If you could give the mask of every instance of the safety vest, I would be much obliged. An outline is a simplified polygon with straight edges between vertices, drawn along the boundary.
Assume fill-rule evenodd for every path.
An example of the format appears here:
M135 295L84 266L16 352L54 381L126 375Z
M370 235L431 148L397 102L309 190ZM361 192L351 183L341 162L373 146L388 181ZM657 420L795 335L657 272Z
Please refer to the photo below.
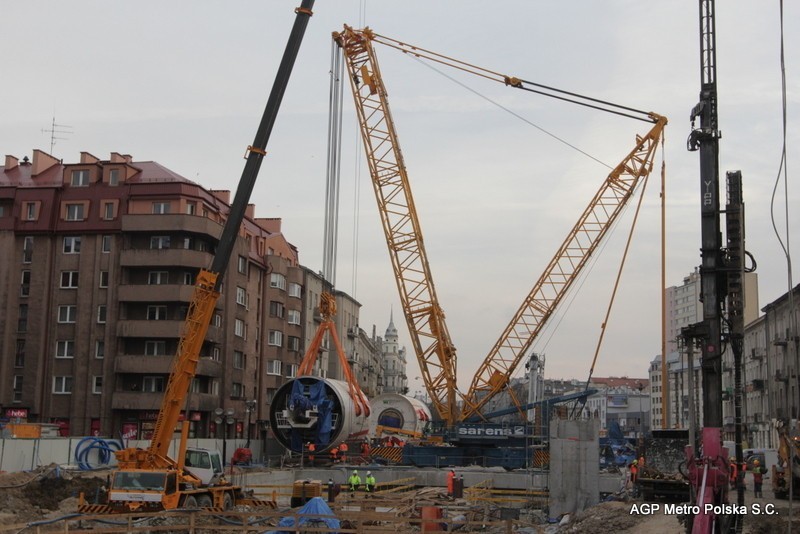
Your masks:
M368 492L375 486L376 480L373 475L368 475L366 478L366 488Z
M351 490L353 490L357 489L357 487L361 485L361 478L357 475L351 475L348 480L349 484L350 484Z

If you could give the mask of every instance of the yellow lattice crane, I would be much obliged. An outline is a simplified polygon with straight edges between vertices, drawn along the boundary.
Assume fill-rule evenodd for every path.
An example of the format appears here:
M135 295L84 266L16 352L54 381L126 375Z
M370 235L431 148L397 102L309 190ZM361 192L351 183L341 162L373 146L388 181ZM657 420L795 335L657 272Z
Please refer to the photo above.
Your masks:
M641 179L647 177L653 168L653 159L667 121L665 117L577 95L485 69L377 34L368 28L359 30L347 26L332 35L345 57L364 147L403 310L426 388L439 415L448 424L479 416L481 407L506 386L519 363L635 190ZM635 146L609 174L557 252L475 374L468 393L460 394L456 381L456 350L446 325L444 312L437 297L408 177L375 51L373 44L380 44L432 62L461 70L515 88L530 91L652 123L651 129L645 134L637 137Z

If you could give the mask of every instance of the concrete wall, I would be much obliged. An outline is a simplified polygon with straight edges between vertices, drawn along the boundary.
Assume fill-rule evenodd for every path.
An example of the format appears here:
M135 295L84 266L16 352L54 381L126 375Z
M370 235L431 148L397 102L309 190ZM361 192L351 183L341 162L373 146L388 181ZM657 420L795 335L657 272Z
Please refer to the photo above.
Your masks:
M13 472L32 470L40 466L54 464L78 467L79 460L76 455L90 468L98 468L116 465L114 454L108 454L107 464L102 461L103 452L100 447L119 445L119 440L100 440L96 438L74 438L8 439L0 439L0 471ZM188 439L188 446L223 451L223 439ZM242 440L226 440L225 448L228 461L236 448L243 446ZM253 452L254 461L259 462L262 455L262 443L252 439L250 448ZM150 444L148 440L130 440L126 446L144 448ZM169 456L175 458L178 448L178 440L174 439L169 450Z
M599 502L599 442L598 438L599 424L598 419L578 420L560 420L556 419L550 422L550 517L559 517L564 514L579 512Z

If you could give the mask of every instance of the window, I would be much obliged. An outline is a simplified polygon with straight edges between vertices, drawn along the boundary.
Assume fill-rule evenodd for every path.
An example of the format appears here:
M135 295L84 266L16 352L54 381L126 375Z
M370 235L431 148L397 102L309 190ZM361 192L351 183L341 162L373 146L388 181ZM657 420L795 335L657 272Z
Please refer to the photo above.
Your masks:
M37 220L36 207L37 207L35 202L25 202L25 220L32 221Z
M18 327L17 331L21 333L23 332L27 332L28 304L19 304Z
M287 367L286 377L289 378L293 378L297 376L298 365L296 364L288 364Z
M191 215L195 215L196 211L196 203L194 202L187 202L186 207L186 214Z
M282 318L284 317L284 311L285 309L282 303L275 301L270 301L269 312L271 316Z
M22 401L22 397L23 375L15 375L13 379L13 397L12 402L18 403Z
M107 317L107 306L105 305L99 305L97 309L97 323L103 324L106 323Z
M152 214L168 214L170 211L170 202L152 202Z
M72 383L73 381L71 376L53 376L53 394L70 394L72 391Z
M145 355L152 356L161 356L166 355L166 341L160 340L156 340L152 341L145 341Z
M63 289L74 289L78 287L78 271L61 271L61 280L60 287Z
M103 202L103 213L102 217L106 220L111 220L115 218L114 207L115 207L113 202Z
M147 320L167 320L167 307L162 305L153 305L147 307Z
M111 252L112 242L112 236L108 235L103 235L102 237L101 248L102 253L109 253Z
M281 331L271 330L268 337L268 344L272 346L282 346L282 340L283 334Z
M117 186L119 183L119 176L120 172L119 169L111 169L109 172L109 185L112 186Z
M279 273L271 273L270 278L270 287L285 290L286 286L286 281L285 276Z
M249 302L248 301L248 297L247 293L245 289L237 286L236 291L236 303L242 306L248 307Z
M71 221L80 221L84 219L84 204L82 203L78 204L74 203L66 203L66 220Z
M78 315L78 307L74 305L68 304L70 305L58 306L58 323L74 323L75 319Z
M215 361L220 361L221 355L221 351L219 347L214 347L212 350L211 355L211 359Z
M20 297L28 297L30 293L30 289L31 271L29 270L23 270L21 274L21 278Z
M234 382L232 385L231 396L233 398L242 398L244 395L244 389L243 384Z
M73 170L71 176L71 186L89 186L89 170Z
M219 380L215 379L212 379L211 381L210 394L219 396Z
M192 238L188 237L184 237L182 242L183 244L183 248L187 250L191 250L193 249L194 241Z
M288 350L296 352L300 352L300 338L295 336L288 336L288 341L287 346Z
M169 276L167 271L151 271L148 275L148 284L153 285L157 285L168 284L169 280L168 281Z
M267 363L267 368L266 372L270 375L276 375L281 376L281 366L282 362L279 360L269 360Z
M214 316L214 326L217 327L221 327L222 323L222 318L220 314L216 313Z
M236 369L245 369L245 354L241 351L234 351L234 356L233 367Z
M109 285L109 271L100 271L100 278L99 287L102 288L107 288Z
M150 247L152 249L166 249L170 248L170 236L151 236Z
M103 359L105 354L105 345L104 340L96 340L95 347L95 358L98 359Z
M301 325L301 316L300 311L296 310L288 310L287 317L288 323L294 325Z
M80 253L81 245L81 237L77 236L68 236L64 237L63 244L63 252L66 254L75 254Z
M57 341L56 347L56 351L55 358L74 358L74 341L70 340L64 340L62 341Z
M290 297L301 298L302 294L302 285L295 283L288 283L288 294Z
M32 262L33 246L34 242L34 238L31 236L25 236L23 243L23 263L28 264Z
M246 325L243 320L239 319L235 319L235 328L234 332L236 336L246 339Z
M93 376L92 391L93 394L102 394L103 377L101 376Z
M143 376L143 386L142 388L143 392L163 392L164 386L164 378L160 376Z
M238 272L242 274L247 274L247 267L248 265L247 258L243 256L238 256Z
M25 359L25 347L26 343L25 339L17 339L16 342L15 360L14 367L24 367Z
M186 285L194 285L195 281L194 273L188 272L184 272L183 275L183 284Z

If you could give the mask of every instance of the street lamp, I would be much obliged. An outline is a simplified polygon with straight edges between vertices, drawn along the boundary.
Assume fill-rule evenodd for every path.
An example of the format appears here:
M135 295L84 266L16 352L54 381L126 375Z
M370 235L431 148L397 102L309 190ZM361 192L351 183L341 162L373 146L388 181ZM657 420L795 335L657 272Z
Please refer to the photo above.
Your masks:
M226 410L222 408L217 408L214 412L216 416L215 421L218 430L217 432L218 436L220 425L223 430L222 432L223 446L222 454L223 468L225 464L227 455L227 448L228 426L233 424L235 421L233 417L234 413L234 410L230 408Z
M247 439L246 443L245 448L250 449L251 433L251 415L254 410L255 412L257 401L255 400L245 400L246 407L247 419Z

